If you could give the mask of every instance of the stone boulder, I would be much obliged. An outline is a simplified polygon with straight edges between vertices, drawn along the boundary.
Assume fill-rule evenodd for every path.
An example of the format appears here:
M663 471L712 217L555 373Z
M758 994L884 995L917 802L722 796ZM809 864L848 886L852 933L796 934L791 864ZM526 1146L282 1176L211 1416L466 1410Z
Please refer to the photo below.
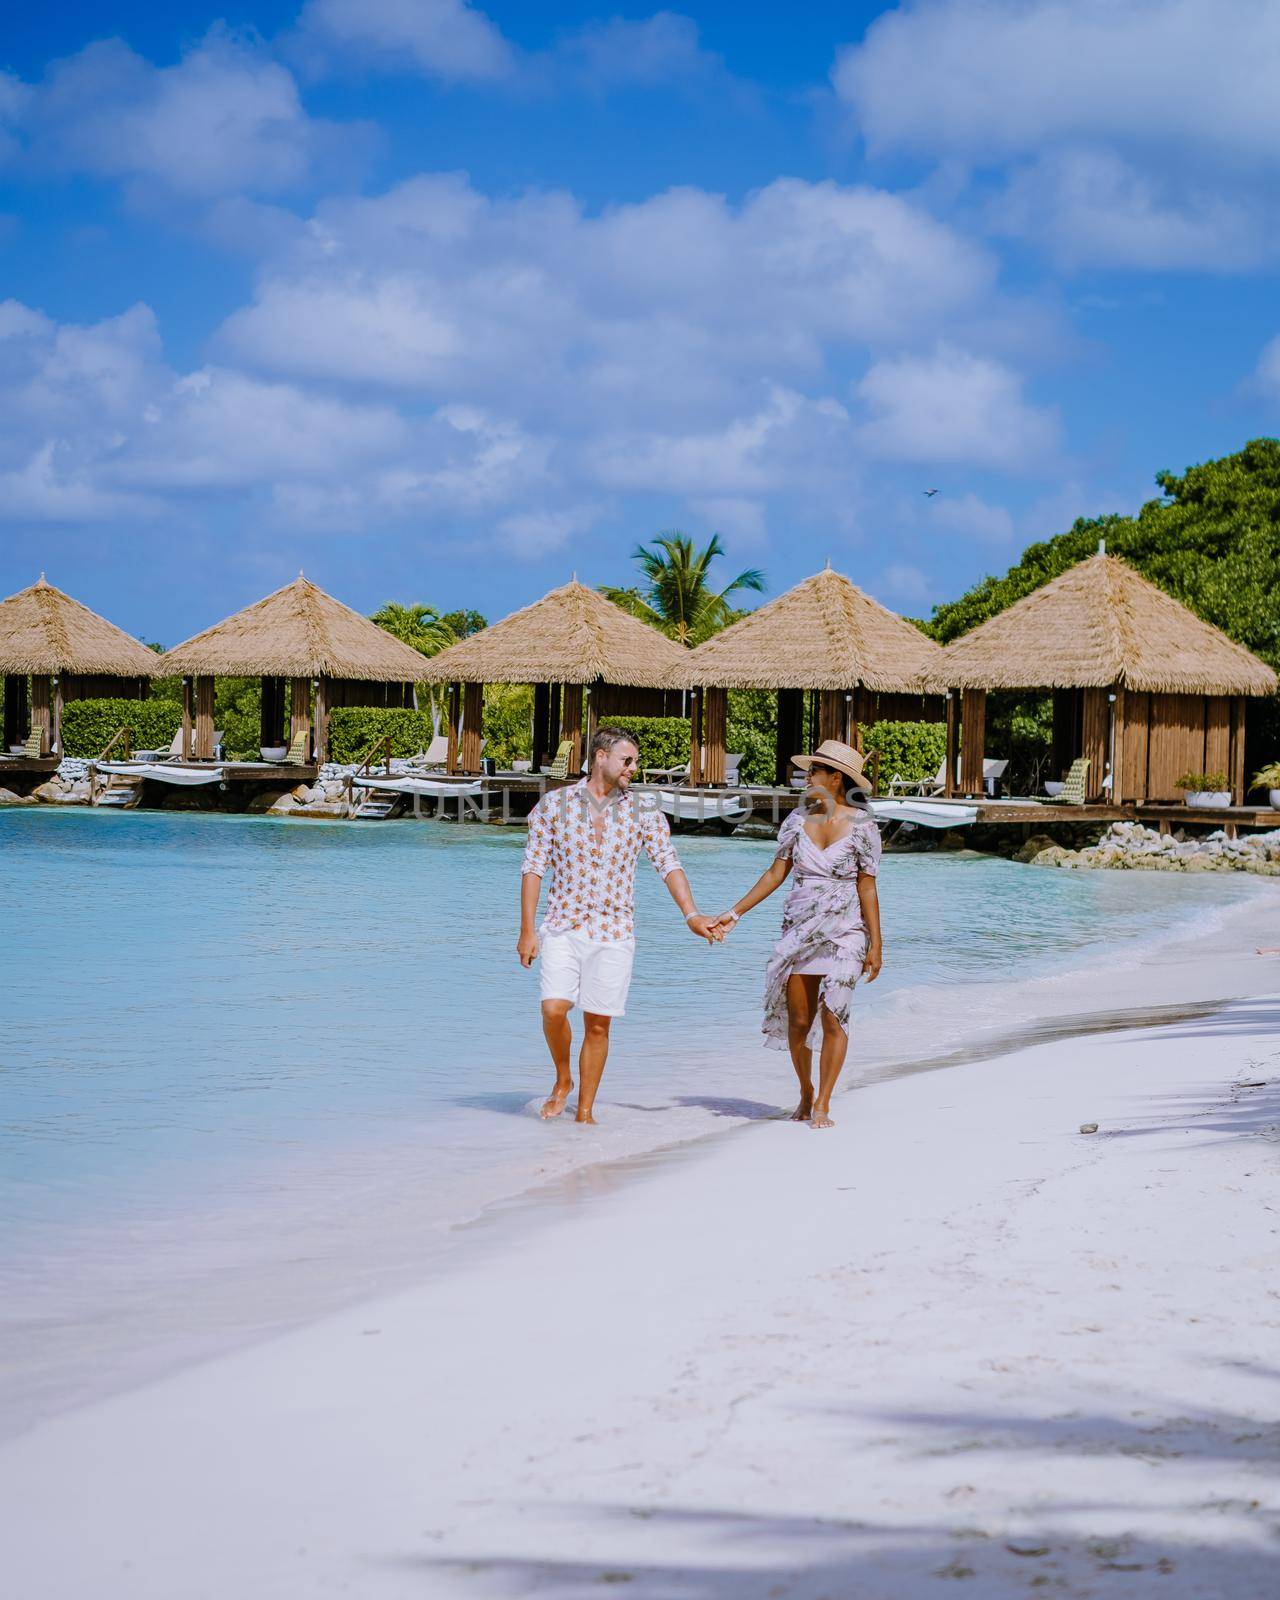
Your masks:
M1031 860L1030 864L1042 867L1060 867L1066 863L1073 857L1075 853L1062 846L1054 844L1044 848Z

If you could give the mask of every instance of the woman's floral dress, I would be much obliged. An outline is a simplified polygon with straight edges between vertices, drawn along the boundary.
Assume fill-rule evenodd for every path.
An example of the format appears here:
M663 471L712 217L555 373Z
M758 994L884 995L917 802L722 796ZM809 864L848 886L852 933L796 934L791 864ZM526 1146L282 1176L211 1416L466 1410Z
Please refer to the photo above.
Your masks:
M781 935L766 969L763 1030L768 1047L783 1049L788 1047L787 979L795 968L816 960L830 960L830 971L820 979L820 1004L808 1041L811 1048L821 1047L821 1008L829 1010L847 1035L853 990L860 976L868 944L857 892L859 874L876 875L882 850L879 831L871 816L857 816L849 833L823 850L804 831L808 813L799 807L782 823L776 857L793 861L792 883L784 905Z

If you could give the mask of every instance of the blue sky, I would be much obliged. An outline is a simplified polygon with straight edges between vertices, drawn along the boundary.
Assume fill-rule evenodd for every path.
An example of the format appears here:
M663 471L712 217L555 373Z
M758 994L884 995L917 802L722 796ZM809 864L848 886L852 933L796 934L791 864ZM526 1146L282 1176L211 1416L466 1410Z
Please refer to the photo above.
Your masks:
M569 577L623 582L634 543L668 527L724 538L731 566L762 565L776 594L829 559L890 607L920 615L1082 514L1133 510L1153 492L1153 473L1230 451L1280 425L1280 310L1276 305L1280 10L1262 0L924 0L894 6L705 4L664 11L431 0L339 0L146 7L121 0L7 19L0 37L0 593L48 577L132 631L170 644L292 578L299 569L363 610L389 599L481 608L493 619Z

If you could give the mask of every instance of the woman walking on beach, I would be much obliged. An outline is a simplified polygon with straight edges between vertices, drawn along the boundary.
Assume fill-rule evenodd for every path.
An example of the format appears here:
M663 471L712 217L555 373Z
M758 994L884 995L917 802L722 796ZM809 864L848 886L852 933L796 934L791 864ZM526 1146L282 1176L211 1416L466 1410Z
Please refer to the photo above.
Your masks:
M794 880L784 905L781 935L766 969L763 1030L770 1048L789 1048L800 1086L800 1101L792 1119L817 1128L831 1128L830 1099L846 1057L853 988L862 976L873 982L882 967L882 947L876 879L881 847L876 822L856 799L867 790L861 753L838 741L825 740L814 755L794 756L794 764L808 773L807 805L794 810L780 828L774 863L720 921L729 926L775 891L794 870ZM812 1051L821 1050L816 1097L812 1079Z

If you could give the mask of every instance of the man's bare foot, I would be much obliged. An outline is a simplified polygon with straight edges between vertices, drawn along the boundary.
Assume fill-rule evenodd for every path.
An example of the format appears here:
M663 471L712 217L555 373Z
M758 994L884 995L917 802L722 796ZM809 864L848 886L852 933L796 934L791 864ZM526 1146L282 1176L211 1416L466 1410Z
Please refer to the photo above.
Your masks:
M829 1128L835 1125L829 1112L820 1110L815 1107L809 1119L810 1128Z
M812 1100L802 1099L798 1107L791 1116L790 1120L798 1122L806 1122L810 1119L812 1112Z
M575 1118L575 1123L596 1126L596 1121L590 1111L584 1112L580 1109Z
M551 1095L543 1104L540 1114L545 1121L559 1116L563 1113L569 1095L572 1091L573 1086L571 1082L563 1088L558 1087L554 1089Z

